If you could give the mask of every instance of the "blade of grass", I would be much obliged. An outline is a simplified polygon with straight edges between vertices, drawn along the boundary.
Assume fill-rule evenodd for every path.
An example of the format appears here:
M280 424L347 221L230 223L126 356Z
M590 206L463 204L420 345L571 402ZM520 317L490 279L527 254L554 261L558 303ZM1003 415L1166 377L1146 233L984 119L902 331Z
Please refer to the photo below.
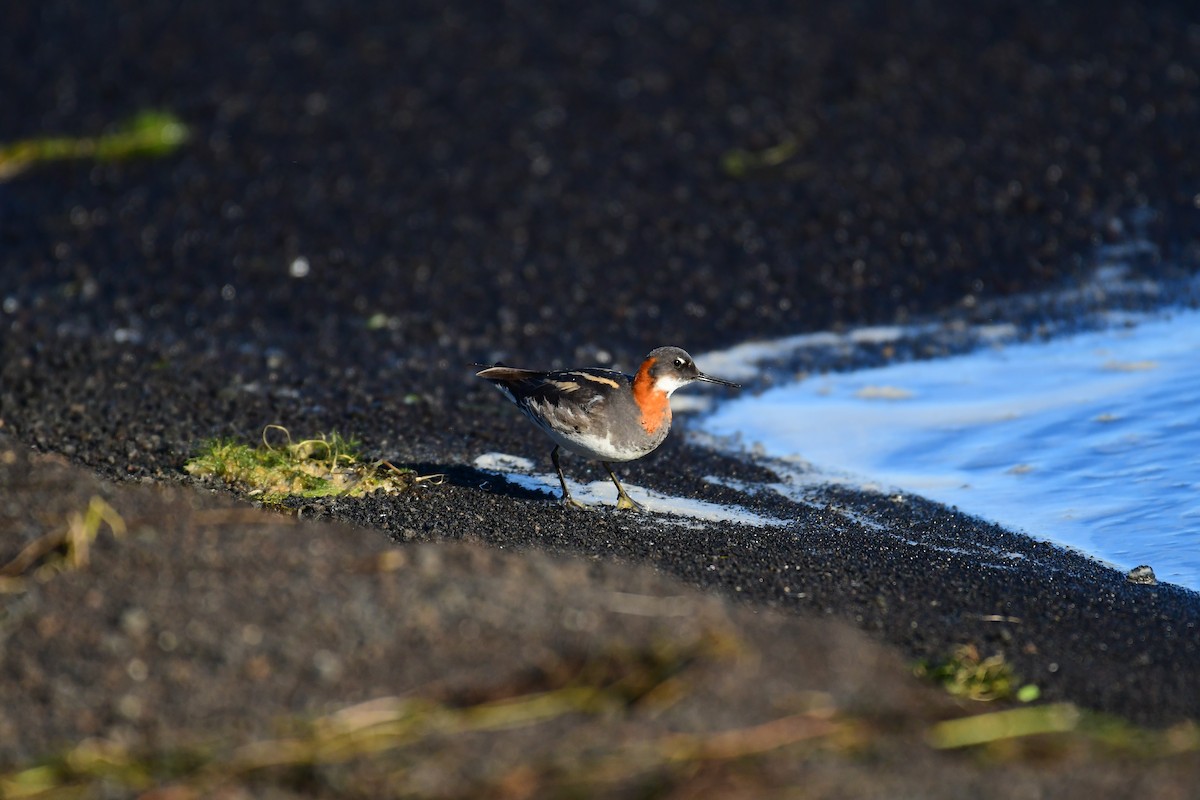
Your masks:
M980 745L998 741L1040 734L1074 731L1083 715L1074 704L1060 703L1047 705L1012 709L939 722L931 728L928 738L932 746L939 749L952 749Z
M0 181L7 180L39 163L93 158L99 161L111 162L135 158L160 157L170 154L188 140L190 131L183 122L170 113L158 111L144 111L97 137L48 136L23 140L0 146Z

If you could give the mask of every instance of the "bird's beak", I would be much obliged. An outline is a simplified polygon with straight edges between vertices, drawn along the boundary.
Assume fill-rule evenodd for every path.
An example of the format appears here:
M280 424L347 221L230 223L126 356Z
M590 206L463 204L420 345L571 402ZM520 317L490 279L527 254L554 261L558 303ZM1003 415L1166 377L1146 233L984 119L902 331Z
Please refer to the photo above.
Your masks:
M742 388L739 384L728 381L710 376L700 372L696 377L697 381L705 382L723 386L736 389Z

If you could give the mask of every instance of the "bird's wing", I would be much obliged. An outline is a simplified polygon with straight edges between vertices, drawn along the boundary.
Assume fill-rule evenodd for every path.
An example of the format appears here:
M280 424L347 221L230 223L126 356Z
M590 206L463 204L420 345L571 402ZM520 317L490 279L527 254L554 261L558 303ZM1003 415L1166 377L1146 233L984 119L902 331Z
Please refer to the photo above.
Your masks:
M613 393L627 386L631 378L619 372L595 368L547 372L514 368L503 366L495 366L480 371L477 375L503 388L519 405L527 404L542 408L556 407L590 411L606 403Z

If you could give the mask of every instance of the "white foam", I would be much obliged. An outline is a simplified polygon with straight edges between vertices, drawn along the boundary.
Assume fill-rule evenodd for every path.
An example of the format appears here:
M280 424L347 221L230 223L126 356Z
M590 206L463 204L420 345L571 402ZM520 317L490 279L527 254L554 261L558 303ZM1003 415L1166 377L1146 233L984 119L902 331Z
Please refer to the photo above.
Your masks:
M741 381L751 380L758 376L762 364L777 360L788 353L807 348L826 348L849 347L861 344L881 344L895 341L905 335L912 335L915 330L894 326L882 326L856 329L846 333L821 332L801 334L776 340L763 340L744 343L725 350L707 353L696 360L705 372L728 380Z
M647 511L670 516L674 518L707 522L729 522L758 527L787 525L788 521L755 513L740 506L719 504L695 499L667 495L622 481L627 493ZM537 472L529 459L502 453L491 452L478 456L474 462L475 468L500 476L505 480L524 489L541 492L557 497L562 493L557 477L554 473ZM581 484L568 478L568 486L574 498L588 505L614 506L616 501L616 489L608 479Z

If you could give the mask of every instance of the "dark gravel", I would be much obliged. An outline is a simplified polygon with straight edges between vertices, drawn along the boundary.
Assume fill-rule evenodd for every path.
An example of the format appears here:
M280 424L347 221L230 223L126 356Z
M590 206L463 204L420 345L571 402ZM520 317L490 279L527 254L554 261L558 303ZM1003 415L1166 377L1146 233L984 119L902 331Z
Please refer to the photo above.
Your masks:
M541 457L546 445L471 374L469 363L501 359L530 367L596 363L629 369L650 347L671 342L697 352L760 337L959 314L1022 293L1073 285L1124 249L1137 248L1136 274L1167 280L1194 273L1200 260L1200 17L1190 4L842 3L820 8L791 3L531 3L214 3L47 2L14 6L0 30L1 141L54 133L93 134L147 106L178 112L194 131L190 144L166 160L42 166L0 186L0 422L16 445L62 456L106 479L189 484L181 468L200 440L217 435L253 440L272 422L303 435L335 429L361 437L369 455L448 474L449 483L418 495L316 504L308 510L408 541L450 539L644 565L755 605L846 619L911 656L942 654L961 641L1003 654L1045 694L1157 725L1200 716L1200 599L1173 586L1133 586L1102 566L922 501L826 490L809 506L715 487L703 475L769 480L772 466L723 458L672 440L661 452L622 471L632 484L747 506L794 521L778 532L715 524L688 529L651 516L567 515L543 499L491 482L468 465L490 449ZM782 143L795 152L780 164L730 168ZM573 475L602 474L576 460ZM997 551L1025 557L996 564ZM105 587L133 578L116 571Z
M8 490L0 499L1 559L7 562L17 541L37 536L100 497L125 519L122 539L103 529L84 568L33 579L25 592L0 594L0 785L20 796L33 782L7 783L10 766L75 747L66 764L103 763L109 780L50 796L129 797L155 783L125 768L129 755L160 754L158 787L141 797L370 797L703 796L759 798L800 786L812 797L1011 797L1013 793L1071 798L1122 797L1153 791L1156 797L1188 798L1200 777L1200 762L1187 752L1121 750L1109 725L1106 742L1079 737L1011 745L969 756L930 748L924 736L940 720L982 710L911 678L900 655L844 622L743 607L693 590L642 566L442 542L393 548L384 538L338 523L305 523L184 487L113 485L54 455L34 454L0 434L0 477ZM245 773L217 768L187 775L188 749L217 756L305 731L302 721L378 700L415 703L409 723L420 732L424 707L449 713L595 685L603 704L588 713L564 713L460 735L435 723L399 750L347 761L334 749L326 762L303 770ZM709 756L679 759L689 736L709 743ZM747 757L721 755L732 747L749 747ZM779 746L780 722L795 728Z

